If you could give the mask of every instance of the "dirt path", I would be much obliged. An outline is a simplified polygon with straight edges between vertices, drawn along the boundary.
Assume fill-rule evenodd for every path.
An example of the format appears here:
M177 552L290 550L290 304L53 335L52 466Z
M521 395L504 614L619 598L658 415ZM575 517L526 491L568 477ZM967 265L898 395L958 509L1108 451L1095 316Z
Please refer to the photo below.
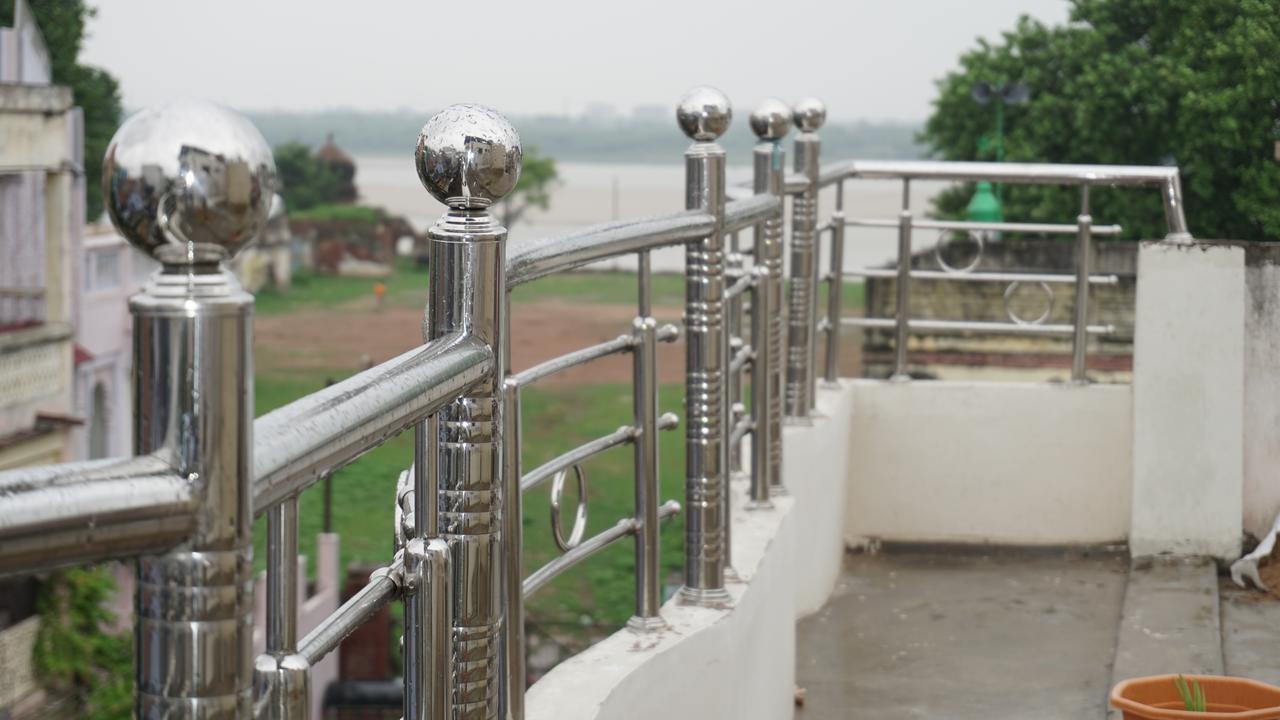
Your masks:
M257 370L268 372L347 370L352 371L389 359L420 344L422 312L420 308L388 307L380 311L361 301L337 310L326 309L260 317L254 323ZM514 369L518 371L557 356L629 333L635 309L627 305L578 305L559 299L516 304L512 310L512 356ZM622 354L591 363L539 382L543 385L619 382L631 382L631 357ZM659 383L677 383L683 381L684 355L681 344L660 344L658 354ZM849 331L842 342L841 361L842 375L850 375L859 367L860 345ZM660 323L680 323L681 307L661 307L654 310Z

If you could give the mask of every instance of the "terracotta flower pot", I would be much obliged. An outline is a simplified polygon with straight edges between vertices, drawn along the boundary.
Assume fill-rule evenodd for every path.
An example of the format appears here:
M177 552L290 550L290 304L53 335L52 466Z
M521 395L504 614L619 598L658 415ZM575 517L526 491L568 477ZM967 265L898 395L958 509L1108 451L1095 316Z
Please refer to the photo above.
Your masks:
M1186 711L1174 681L1177 675L1162 675L1131 679L1118 683L1110 694L1110 704L1121 711L1125 720L1280 720L1280 687L1242 678L1198 675L1184 675L1188 683L1197 682L1203 687L1207 712Z

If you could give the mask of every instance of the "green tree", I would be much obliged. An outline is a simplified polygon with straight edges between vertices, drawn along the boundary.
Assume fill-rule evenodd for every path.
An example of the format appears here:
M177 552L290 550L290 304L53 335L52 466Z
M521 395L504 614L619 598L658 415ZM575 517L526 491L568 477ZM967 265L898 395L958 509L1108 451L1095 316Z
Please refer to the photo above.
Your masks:
M295 141L275 146L274 153L281 193L290 211L299 211L338 201L340 178L331 167L319 161L307 145Z
M1006 108L1005 152L1008 161L1158 165L1176 163L1180 168L1190 231L1198 237L1280 240L1280 166L1274 154L1280 128L1280 4L1275 0L1071 0L1071 23L1051 28L1025 16L995 44L984 40L960 58L960 67L940 81L934 110L920 137L935 155L950 160L988 159L979 151L980 139L994 129L993 105L979 106L969 95L975 82L1023 81L1031 87L1031 103ZM1090 196L1095 221L1124 224L1127 238L1161 237L1164 232L1162 209L1156 192L1100 188ZM1078 191L1071 188L1005 187L1005 216L1013 219L1065 221L1078 213ZM937 210L948 217L961 215L973 188L957 187L939 196Z
M515 188L502 202L503 212L503 225L509 228L519 221L530 208L535 207L546 210L549 206L551 191L558 178L554 159L539 152L537 147L529 147L523 153L521 174Z
M56 702L71 705L75 717L97 720L121 720L132 716L132 638L130 634L111 634L108 630L116 620L106 606L116 591L115 583L103 568L79 568L56 573L41 585L37 601L41 622L33 655L39 678Z
M96 14L97 10L87 6L83 0L27 0L44 39L50 55L53 83L71 87L75 104L82 108L84 116L84 145L86 184L86 215L89 220L97 219L103 211L100 183L103 157L110 139L120 124L123 113L118 81L105 70L79 64L77 60L85 33L86 22ZM14 0L0 0L0 26L12 26L14 12Z

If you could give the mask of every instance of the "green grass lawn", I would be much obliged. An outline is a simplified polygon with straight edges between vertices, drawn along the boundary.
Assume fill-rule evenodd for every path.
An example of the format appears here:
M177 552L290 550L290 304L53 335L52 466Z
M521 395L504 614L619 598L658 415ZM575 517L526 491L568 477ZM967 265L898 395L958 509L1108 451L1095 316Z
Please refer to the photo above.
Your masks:
M383 565L391 559L396 476L412 462L411 432L406 432L340 470L333 478L333 530L341 535L341 568L354 564ZM631 389L625 385L591 385L573 388L540 390L536 386L523 391L523 459L525 471L590 439L606 434L631 421ZM597 623L621 625L632 613L634 565L632 543L626 539L555 580L530 601L530 618L577 620L587 615ZM609 451L586 463L589 506L588 535L595 534L633 513L632 450L629 446ZM524 514L526 574L558 555L549 530L548 485L526 494ZM325 374L257 377L255 382L256 406L259 414L323 387ZM683 436L679 429L663 433L660 443L662 499L680 499L683 495ZM322 530L323 490L319 484L302 493L300 501L300 550L313 557L315 537ZM683 520L678 516L663 526L663 559L664 577L682 567ZM663 411L680 411L682 388L668 385L659 391ZM255 524L255 565L260 571L265 565L265 517Z
M369 452L335 474L333 481L333 530L341 535L340 567L387 564L391 558L395 487L398 474L412 462L411 433L406 433ZM631 388L623 383L540 389L536 385L523 391L523 464L526 472L547 460L586 441L609 433L631 421ZM530 622L619 625L633 613L634 563L632 541L624 540L556 579L531 599L528 608ZM588 535L597 534L633 512L632 449L625 445L587 462L589 506ZM618 272L563 273L516 289L513 303L553 300L601 304L633 304L637 293L635 274ZM323 276L301 276L288 293L269 291L258 296L258 312L264 314L332 308L372 295L372 280ZM260 371L255 378L255 405L259 415L323 387L327 377L345 377L342 371L285 372ZM542 486L524 496L525 575L558 555L549 530L548 486ZM683 432L678 429L664 433L660 441L662 499L683 500ZM401 261L385 282L388 303L421 304L426 292L426 274ZM300 500L300 549L312 557L315 537L322 530L323 490L320 484L304 492ZM683 563L683 516L666 522L662 531L663 581L676 580ZM653 302L659 306L679 306L683 302L684 278L676 274L656 274L653 278ZM666 385L660 389L661 410L682 413L682 387ZM265 517L255 525L255 560L258 570L265 566ZM859 283L844 284L845 311L862 306L863 286Z
M511 295L515 303L551 300L593 304L635 304L638 292L637 280L634 272L576 272L562 273L517 287ZM293 278L293 286L287 292L268 287L258 293L256 306L258 314L273 315L305 309L327 309L364 298L372 298L375 280L298 272ZM399 259L389 276L381 280L386 286L386 303L398 305L423 305L427 290L427 273L414 267L411 260ZM674 273L654 273L651 283L652 302L656 306L678 306L684 304L684 276ZM846 310L863 307L865 286L860 282L844 282L842 302Z

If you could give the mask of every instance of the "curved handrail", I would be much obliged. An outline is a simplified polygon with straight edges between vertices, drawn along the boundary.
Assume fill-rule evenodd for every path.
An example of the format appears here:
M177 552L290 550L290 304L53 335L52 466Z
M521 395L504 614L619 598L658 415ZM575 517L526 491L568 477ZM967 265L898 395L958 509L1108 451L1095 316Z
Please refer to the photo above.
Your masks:
M570 234L533 241L512 244L506 258L506 284L508 289L557 272L578 268L603 259L692 241L707 235L715 229L715 218L694 210L674 214L600 224Z
M167 461L153 455L26 468L0 473L0 575L15 572L33 572L71 564L78 564L168 550L186 540L196 528L196 491L191 482L175 473Z
M254 422L254 511L257 516L282 500L297 493L460 396L493 369L493 356L484 343L472 336L450 335L429 343L268 413Z

